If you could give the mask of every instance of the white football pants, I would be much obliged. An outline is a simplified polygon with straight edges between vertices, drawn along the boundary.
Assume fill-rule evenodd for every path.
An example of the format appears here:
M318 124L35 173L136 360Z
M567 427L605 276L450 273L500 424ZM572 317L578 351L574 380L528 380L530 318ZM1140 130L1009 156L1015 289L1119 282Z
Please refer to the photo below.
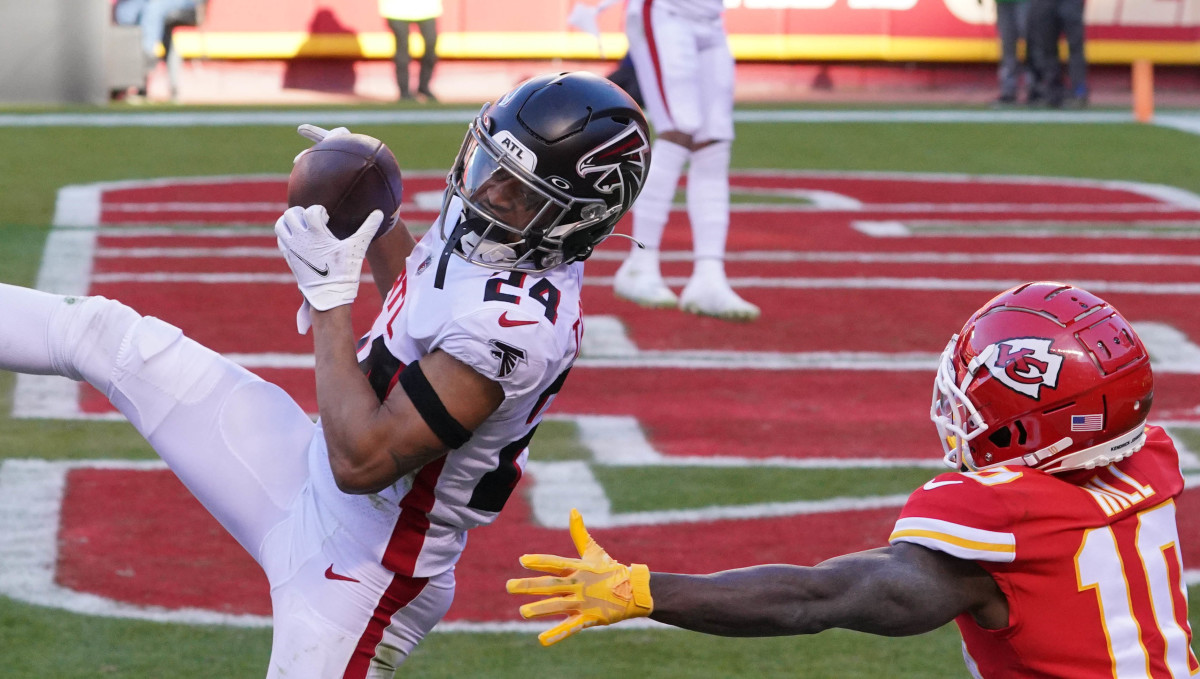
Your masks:
M88 381L108 397L145 438L190 491L262 567L270 583L273 614L273 644L267 677L317 679L332 677L388 678L450 606L454 590L453 570L431 578L406 578L393 574L377 563L364 563L364 556L345 528L323 522L309 483L310 456L328 467L322 431L286 392L185 336L178 328L102 297L68 298L0 283L0 308L6 316L0 327L0 369L37 374L57 374ZM335 577L350 572L354 581Z
M733 114L735 62L728 45L722 18L694 18L675 13L655 2L645 14L641 0L631 0L627 8L626 27L629 49L648 116L657 134L671 130L691 135L697 143L715 140L730 141L734 139Z

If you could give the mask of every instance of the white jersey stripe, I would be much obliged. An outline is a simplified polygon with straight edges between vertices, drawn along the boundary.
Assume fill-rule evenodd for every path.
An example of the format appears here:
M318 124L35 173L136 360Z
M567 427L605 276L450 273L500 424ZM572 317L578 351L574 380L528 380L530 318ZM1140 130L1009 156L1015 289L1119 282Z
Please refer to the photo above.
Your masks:
M1015 560L1015 537L1014 533L988 531L940 520L920 517L908 517L898 520L889 538L889 543L909 542L949 554L962 559L1008 563Z

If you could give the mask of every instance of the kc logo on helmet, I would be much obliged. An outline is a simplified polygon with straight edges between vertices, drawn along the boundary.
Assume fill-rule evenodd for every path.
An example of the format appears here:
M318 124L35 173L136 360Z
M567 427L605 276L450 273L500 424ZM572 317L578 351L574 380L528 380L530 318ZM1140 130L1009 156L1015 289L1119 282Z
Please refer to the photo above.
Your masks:
M992 376L1011 389L1036 400L1040 400L1040 391L1042 387L1056 388L1063 360L1061 356L1050 351L1051 341L1043 338L1015 338L995 343L985 363Z

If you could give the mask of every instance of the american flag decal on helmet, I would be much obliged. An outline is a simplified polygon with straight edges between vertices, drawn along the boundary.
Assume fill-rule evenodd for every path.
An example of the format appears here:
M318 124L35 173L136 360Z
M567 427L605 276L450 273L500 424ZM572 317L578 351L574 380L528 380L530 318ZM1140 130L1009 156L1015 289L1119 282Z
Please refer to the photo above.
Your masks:
M488 342L492 347L491 355L499 360L499 366L497 372L497 377L502 378L506 377L512 373L519 364L526 362L527 354L525 350L515 346L499 340L492 339Z
M649 150L649 143L644 131L635 122L631 122L621 132L583 156L579 161L576 170L582 178L594 174L599 174L593 185L602 194L610 194L618 190L623 190L622 200L627 196L635 195L639 192L647 171L646 157Z

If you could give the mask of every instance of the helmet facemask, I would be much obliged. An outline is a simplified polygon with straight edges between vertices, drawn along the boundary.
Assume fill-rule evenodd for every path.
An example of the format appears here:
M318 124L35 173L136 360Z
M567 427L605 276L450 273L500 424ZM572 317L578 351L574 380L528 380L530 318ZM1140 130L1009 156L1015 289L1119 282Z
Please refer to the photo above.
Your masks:
M966 392L979 369L984 365L992 348L975 357L966 368L960 382L957 377L954 358L959 335L954 335L941 354L935 380L930 416L937 429L945 454L943 460L947 466L962 471L974 469L970 454L970 442L987 430L988 426Z
M493 269L542 272L579 257L568 258L564 252L564 240L574 233L604 221L614 215L602 200L577 199L566 192L571 186L558 176L547 181L536 174L536 157L522 151L519 143L505 130L493 136L483 129L485 114L481 113L471 124L447 181L448 185L442 215L448 216L451 199L459 198L462 208L457 219L442 222L440 232L443 240L449 240L456 227L462 224L464 233L454 252L471 262Z

